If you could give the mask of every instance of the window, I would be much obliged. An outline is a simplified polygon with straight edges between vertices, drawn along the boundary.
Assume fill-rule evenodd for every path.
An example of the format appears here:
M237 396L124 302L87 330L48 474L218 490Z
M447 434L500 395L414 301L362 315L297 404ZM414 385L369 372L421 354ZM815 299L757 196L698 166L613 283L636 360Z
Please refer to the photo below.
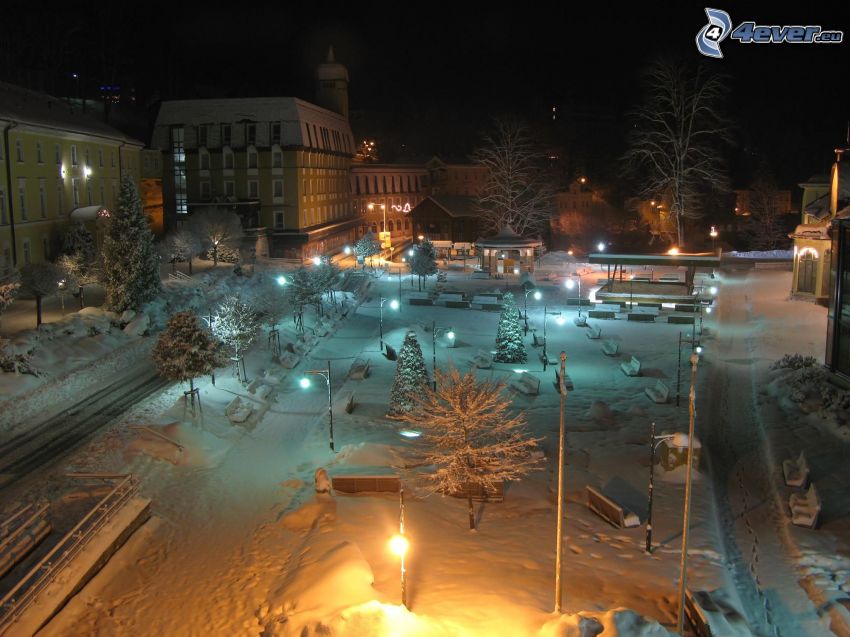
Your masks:
M310 129L310 125L307 123L305 123L305 128L307 133L308 143L308 147L312 147L313 145L312 137Z
M56 165L61 165L61 148L59 144L55 144L54 148L55 162Z
M47 218L46 179L40 177L39 182L39 205L41 218Z
M271 123L271 144L281 144L281 125L279 122Z
M73 204L74 207L78 207L80 204L80 180L74 177L72 180Z
M90 159L90 151L87 147L85 150L84 158L85 156L85 167L89 167L92 165Z
M282 168L282 153L279 149L272 152L272 168Z
M44 163L43 151L43 147L42 142L38 141L36 143L36 149L37 161L40 165Z
M254 199L259 198L258 189L258 181L254 180L250 180L248 183L248 197Z
M199 125L198 128L198 145L202 147L208 146L208 131L209 127L206 125Z
M75 144L70 146L71 161L71 165L73 166L77 166L78 164L77 148ZM114 161L113 163L113 168L114 166Z
M21 219L26 222L27 218L26 193L26 178L18 178L18 187L19 203L21 215Z
M256 169L258 159L256 150L249 150L247 154L247 167L250 169Z
M186 168L185 151L185 132L183 126L173 126L171 129L171 148L173 163L173 171L175 202L175 211L179 215L188 213L187 198Z
M86 185L88 205L92 205L93 203L92 188L92 180L88 179L86 181Z
M235 185L234 181L224 181L224 193L226 197L235 197Z
M105 190L105 179L100 179L99 188L99 197L100 195L99 201L100 205L104 206L106 205Z
M16 145L16 157L18 162L21 163L24 161L23 146L21 140L16 140L15 147Z
M58 178L56 183L57 195L58 215L65 215L65 199L64 201L65 194L64 181L62 178Z
M24 264L27 265L32 262L31 253L31 249L30 240L27 238L23 240L23 254Z
M1 185L0 187L0 225L6 225L8 222L6 207L6 198L5 193Z
M199 166L201 170L210 170L210 154L204 149L199 150Z
M278 198L283 198L283 180L273 180L273 197Z
M230 124L222 124L221 127L221 138L223 146L230 146L232 142L232 128Z
M246 124L246 144L252 145L256 143L256 124L250 123L252 124Z
M223 152L223 169L234 169L234 157L233 152L226 148Z
M284 229L285 225L284 217L284 213L277 210L274 214L274 228L278 230Z
M104 166L104 162L103 151L102 149L98 149L98 166L101 168L105 167Z
M200 196L202 200L206 201L211 198L211 186L209 181L201 181L200 184Z

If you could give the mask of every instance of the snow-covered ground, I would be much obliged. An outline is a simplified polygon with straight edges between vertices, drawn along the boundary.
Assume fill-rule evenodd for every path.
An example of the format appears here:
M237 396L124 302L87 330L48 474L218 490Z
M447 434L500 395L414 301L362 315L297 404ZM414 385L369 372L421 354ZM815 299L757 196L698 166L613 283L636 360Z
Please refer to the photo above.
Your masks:
M73 470L134 472L141 477L143 494L153 499L154 518L43 632L47 635L565 635L595 634L588 626L598 620L607 635L664 635L674 626L684 484L681 470L666 472L657 465L653 517L655 553L643 553L645 528L615 529L586 509L583 489L588 484L610 495L645 522L650 422L662 433L687 431L687 374L683 364L681 406L674 405L679 334L691 326L596 320L603 337L620 342L620 356L611 359L572 322L547 321L548 352L567 351L567 368L576 389L567 396L567 492L563 619L553 615L558 395L531 345L529 364L478 371L481 378L510 379L520 367L541 378L540 396L511 395L515 408L525 410L533 433L545 438L546 468L509 487L504 502L477 506L478 531L467 530L464 501L427 494L412 478L423 449L398 435L398 425L384 418L395 365L378 352L378 298L398 295L398 278L392 275L374 283L363 304L316 343L298 367L288 371L272 361L262 337L247 359L249 377L271 387L267 400L258 399L228 374L201 383L203 414L193 419L182 403L182 387L175 387L132 411L70 461ZM692 509L689 588L709 592L750 621L755 631L781 635L828 634L823 614L841 603L815 608L797 581L807 570L817 592L832 587L834 600L842 598L846 528L839 452L830 431L783 410L767 393L768 365L789 351L821 356L826 311L809 303L789 301L790 273L761 270L721 277L718 310L706 317L697 393L697 436L704 442ZM407 328L416 329L427 363L431 363L431 322L454 328L456 348L437 347L437 365L466 368L478 349L493 349L498 313L404 304L399 312L384 311L384 339L398 350ZM406 480L405 527L412 544L407 566L409 612L399 602L399 565L386 543L398 527L398 501L394 495L316 495L312 482L318 466L332 474L397 472ZM824 524L819 532L790 528L774 494L787 498L774 460L797 454L802 445L812 449L813 480L824 485ZM302 371L324 367L330 361L334 382L336 455L328 450L326 387L299 388ZM246 425L232 425L223 413L236 395L257 406ZM454 271L447 287L481 291L518 282L476 280ZM656 405L643 391L660 379L672 388L671 404ZM373 372L366 380L346 380L347 369L355 357L370 359ZM540 283L550 311L564 302L563 288ZM626 377L618 366L634 355L642 361L643 377ZM126 425L147 425L183 446L182 451L166 440ZM542 305L529 306L530 325L541 331ZM353 391L357 408L350 415L341 407ZM591 291L599 274L588 272L582 289ZM281 340L296 341L287 324ZM401 296L413 289L405 277Z

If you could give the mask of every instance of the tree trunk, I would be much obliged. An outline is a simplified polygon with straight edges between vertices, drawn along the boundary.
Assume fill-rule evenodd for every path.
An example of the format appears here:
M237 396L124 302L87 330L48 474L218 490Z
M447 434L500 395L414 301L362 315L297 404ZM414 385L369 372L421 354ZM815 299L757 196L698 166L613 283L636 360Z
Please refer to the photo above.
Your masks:
M469 526L470 530L475 530L474 506L472 500L471 495L468 495L468 506Z
M84 309L84 287L83 285L79 285L79 301L80 309Z
M36 301L37 323L37 327L42 324L42 295L36 295Z
M213 254L214 266L217 266L218 259L216 258L218 257L217 252L217 245L214 244L213 249Z
M192 259L191 255L188 259L188 266L189 276L192 276Z

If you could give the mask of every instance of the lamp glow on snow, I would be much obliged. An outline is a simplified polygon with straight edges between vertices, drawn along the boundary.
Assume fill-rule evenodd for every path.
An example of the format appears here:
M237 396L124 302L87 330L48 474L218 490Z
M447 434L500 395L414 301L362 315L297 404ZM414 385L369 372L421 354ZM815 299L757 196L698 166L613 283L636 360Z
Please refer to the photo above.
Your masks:
M675 256L679 254L679 250L677 247L673 247L668 250L668 255Z
M393 299L392 301L391 299L390 305L391 309L396 310L398 310L399 306L399 302L397 299Z
M406 581L405 556L409 549L409 542L405 536L401 534L396 534L390 539L389 546L391 552L400 558L401 577L401 600L403 605L407 607L406 592Z
M413 439L417 438L421 436L421 432L417 430L402 430L398 432L401 436L409 439Z
M285 286L287 282L287 280L285 276L281 275L276 278L276 282L281 286Z
M711 314L712 310L712 309L709 305L705 310L707 314Z
M565 324L566 320L563 316L560 316L556 317L556 322L559 326L563 326Z

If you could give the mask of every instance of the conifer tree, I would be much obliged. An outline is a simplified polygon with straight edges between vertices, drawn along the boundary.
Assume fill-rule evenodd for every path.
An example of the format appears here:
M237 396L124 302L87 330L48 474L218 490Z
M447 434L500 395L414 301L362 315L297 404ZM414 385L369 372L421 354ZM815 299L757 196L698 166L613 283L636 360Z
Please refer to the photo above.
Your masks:
M414 396L420 395L427 386L429 381L428 374L422 352L415 333L411 330L406 336L398 355L397 367L390 395L389 414L396 415L408 412L416 405Z
M512 293L508 292L503 296L503 307L500 317L497 332L495 361L509 363L523 363L527 361L527 354L523 340L523 331L520 325L520 314L513 297Z
M354 247L355 254L362 264L365 270L365 259L381 252L380 242L376 239L373 233L369 232L358 240Z
M137 308L153 298L160 289L159 260L153 244L153 237L134 181L128 176L122 180L117 207L110 220L107 234L104 240L102 255L102 278L107 297L106 304L112 310L120 313L128 309Z
M172 316L153 349L152 356L162 377L181 382L189 381L190 391L194 391L194 378L211 373L215 368L224 364L224 359L221 342L211 336L199 323L196 316L190 312L181 312Z
M425 463L435 466L435 471L427 477L434 490L441 493L466 494L470 529L475 530L473 490L482 489L486 492L504 481L517 480L535 468L534 452L539 441L527 433L523 414L509 414L511 403L502 393L505 384L488 381L479 382L472 371L462 376L455 368L448 373L436 372L438 390L434 391L427 387L416 397L414 409L393 417L422 432L422 441L430 447Z

